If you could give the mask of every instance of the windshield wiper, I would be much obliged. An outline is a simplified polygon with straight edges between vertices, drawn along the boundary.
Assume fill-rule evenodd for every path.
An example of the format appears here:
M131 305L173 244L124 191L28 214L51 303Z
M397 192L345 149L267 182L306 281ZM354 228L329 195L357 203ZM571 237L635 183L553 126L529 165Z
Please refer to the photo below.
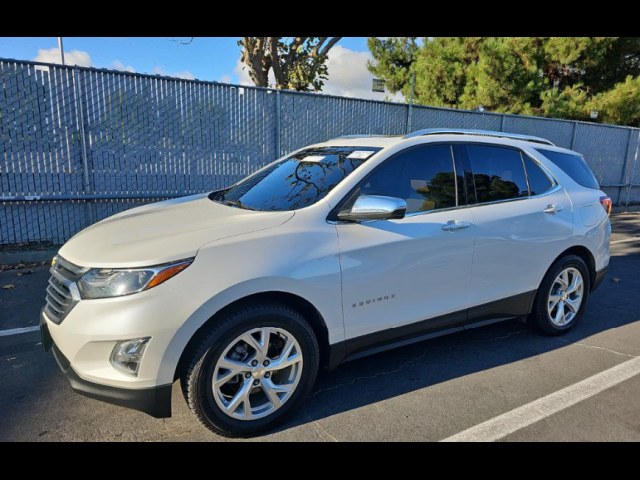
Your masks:
M241 201L224 200L223 203L226 205L233 206L242 209L252 211L256 211L253 208L243 205Z

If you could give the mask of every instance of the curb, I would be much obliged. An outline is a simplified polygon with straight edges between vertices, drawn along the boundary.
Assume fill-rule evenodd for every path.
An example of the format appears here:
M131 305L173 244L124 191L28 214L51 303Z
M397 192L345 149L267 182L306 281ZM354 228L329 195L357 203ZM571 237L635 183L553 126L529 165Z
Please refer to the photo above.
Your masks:
M47 261L47 262L51 261L58 252L55 250L53 251L38 251L28 252L4 253L0 254L0 265L14 265L22 263L37 263Z

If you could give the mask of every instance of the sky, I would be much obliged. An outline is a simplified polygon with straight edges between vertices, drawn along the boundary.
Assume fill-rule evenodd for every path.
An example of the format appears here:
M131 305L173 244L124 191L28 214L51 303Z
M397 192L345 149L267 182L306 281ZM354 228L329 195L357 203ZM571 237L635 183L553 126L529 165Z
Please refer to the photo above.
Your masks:
M161 75L245 85L253 85L240 60L240 47L236 44L240 37L197 37L190 45L181 44L189 37L63 37L66 63L93 67ZM329 54L329 78L323 93L345 96L381 100L388 99L401 100L393 95L372 92L372 76L366 68L367 62L371 57L367 47L367 37L345 37ZM0 58L39 61L50 63L59 63L57 37L0 37Z

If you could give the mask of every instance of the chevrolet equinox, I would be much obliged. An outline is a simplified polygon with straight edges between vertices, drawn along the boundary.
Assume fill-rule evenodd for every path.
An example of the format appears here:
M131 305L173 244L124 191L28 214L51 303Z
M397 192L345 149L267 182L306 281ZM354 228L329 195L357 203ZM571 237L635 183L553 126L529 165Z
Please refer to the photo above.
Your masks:
M54 259L41 326L45 350L51 350L76 393L166 419L171 416L171 385L180 380L185 399L196 418L211 431L228 437L249 437L274 428L303 405L321 370L332 370L344 362L403 345L507 319L524 319L541 333L554 336L568 332L581 321L591 293L601 284L609 266L612 205L581 155L540 138L484 131L424 130L405 137L349 136L301 149L273 163L228 189L136 208L95 224L70 240Z

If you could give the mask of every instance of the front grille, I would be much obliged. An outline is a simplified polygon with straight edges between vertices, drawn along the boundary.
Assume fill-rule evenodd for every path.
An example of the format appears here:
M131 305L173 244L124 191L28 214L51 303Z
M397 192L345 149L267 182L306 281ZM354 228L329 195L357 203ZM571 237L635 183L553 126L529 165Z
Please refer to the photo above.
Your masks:
M45 313L52 322L59 324L66 318L80 300L79 292L76 283L81 277L86 270L71 264L59 257L50 272L52 276L49 281L47 291Z

